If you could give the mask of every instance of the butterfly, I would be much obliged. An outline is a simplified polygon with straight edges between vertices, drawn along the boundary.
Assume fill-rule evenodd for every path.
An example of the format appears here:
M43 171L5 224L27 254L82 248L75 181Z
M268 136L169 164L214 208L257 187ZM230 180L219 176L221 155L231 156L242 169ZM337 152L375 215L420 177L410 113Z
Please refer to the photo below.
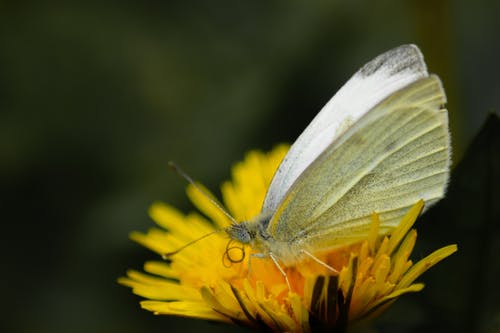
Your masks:
M424 200L427 208L443 197L448 183L451 151L445 93L440 80L436 75L429 74L421 52L416 45L402 45L379 55L359 69L322 109L293 144L276 171L266 195L260 215L255 220L233 223L224 230L233 241L250 245L256 257L270 257L287 278L280 265L290 266L308 256L325 265L314 254L364 239L368 235L372 221L372 213L376 212L381 219L380 229L382 233L390 231L417 201Z

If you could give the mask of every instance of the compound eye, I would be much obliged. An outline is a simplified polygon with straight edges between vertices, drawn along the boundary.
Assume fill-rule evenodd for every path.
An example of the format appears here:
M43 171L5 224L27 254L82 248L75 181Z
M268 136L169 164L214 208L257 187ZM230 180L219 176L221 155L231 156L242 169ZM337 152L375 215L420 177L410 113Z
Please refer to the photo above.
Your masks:
M251 239L250 233L245 229L243 229L242 231L241 229L240 238L242 243L250 243Z
M236 240L242 243L250 243L252 239L250 234L245 225L243 224L233 224L226 230L229 236L234 240Z

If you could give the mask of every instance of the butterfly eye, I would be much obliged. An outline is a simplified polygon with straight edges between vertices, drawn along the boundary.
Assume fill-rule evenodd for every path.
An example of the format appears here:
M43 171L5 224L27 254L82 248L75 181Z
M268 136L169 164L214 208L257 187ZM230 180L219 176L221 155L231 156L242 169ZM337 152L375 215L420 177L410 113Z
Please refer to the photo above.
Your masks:
M255 236L255 235L250 233L250 232L244 223L239 223L237 224L233 224L229 227L226 230L227 234L229 235L232 240L235 240L245 244L250 243Z

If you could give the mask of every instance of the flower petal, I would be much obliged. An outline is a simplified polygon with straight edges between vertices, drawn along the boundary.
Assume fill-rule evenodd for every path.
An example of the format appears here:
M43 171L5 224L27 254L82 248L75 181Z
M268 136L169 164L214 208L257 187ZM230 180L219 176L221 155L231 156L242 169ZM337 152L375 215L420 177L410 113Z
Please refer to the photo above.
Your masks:
M141 273L130 269L127 273L127 277L119 278L118 283L131 287L134 293L143 297L156 300L176 300L180 299L189 300L199 300L201 299L199 291L189 286L184 285L161 278Z
M456 252L458 248L456 244L452 244L454 245L449 245L435 251L411 267L398 284L398 288L403 289L407 287L417 278L427 270L445 258Z
M204 302L188 301L165 302L155 301L143 301L140 303L142 308L150 311L156 314L174 315L176 316L200 318L201 319L212 320L224 322L232 322L228 318L214 311Z

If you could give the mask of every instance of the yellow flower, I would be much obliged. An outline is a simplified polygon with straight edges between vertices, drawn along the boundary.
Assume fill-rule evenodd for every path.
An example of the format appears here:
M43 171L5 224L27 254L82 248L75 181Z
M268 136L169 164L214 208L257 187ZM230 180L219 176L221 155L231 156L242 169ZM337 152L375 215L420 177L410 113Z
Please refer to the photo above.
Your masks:
M132 270L118 282L132 288L134 293L148 299L140 303L142 307L157 314L183 316L239 324L278 331L307 332L330 328L344 332L348 325L377 316L402 294L419 291L425 286L414 282L423 272L457 250L456 245L449 245L438 250L414 264L409 258L416 241L416 230L410 229L424 206L422 200L414 205L396 228L386 235L379 235L379 218L373 213L371 230L366 238L358 243L336 249L320 256L320 260L339 271L339 275L333 275L317 262L305 260L291 267L284 268L291 285L289 289L282 275L271 260L255 258L248 264L250 249L229 240L224 232L215 233L187 247L166 261L149 261L143 267L147 274ZM154 228L145 233L133 232L130 238L161 255L175 250L191 241L231 224L227 217L193 186L189 185L186 192L193 203L204 216L197 213L183 214L171 206L161 203L154 203L150 209L150 215L162 229ZM248 220L258 215L267 189L274 173L289 147L282 145L266 154L255 151L248 153L243 161L235 165L232 171L232 181L224 183L221 189L225 206L237 221Z

